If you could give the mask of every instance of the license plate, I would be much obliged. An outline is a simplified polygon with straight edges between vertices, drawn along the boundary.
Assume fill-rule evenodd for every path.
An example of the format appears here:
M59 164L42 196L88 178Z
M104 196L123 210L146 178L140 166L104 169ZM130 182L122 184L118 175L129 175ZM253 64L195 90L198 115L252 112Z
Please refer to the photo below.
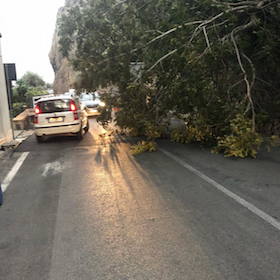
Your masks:
M89 111L94 113L99 111L95 109L92 109Z
M64 122L64 117L52 117L54 118L50 118L48 119L49 123L60 122Z

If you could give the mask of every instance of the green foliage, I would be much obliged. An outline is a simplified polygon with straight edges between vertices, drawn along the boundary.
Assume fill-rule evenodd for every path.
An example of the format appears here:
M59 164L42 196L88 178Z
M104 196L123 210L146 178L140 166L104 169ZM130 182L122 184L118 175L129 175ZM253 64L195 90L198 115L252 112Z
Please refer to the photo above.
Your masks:
M53 87L53 83L46 83L45 87L48 89L52 89Z
M210 111L212 114L212 116L208 115L208 110L204 114L204 116L197 113L189 114L185 119L185 126L183 126L176 128L171 131L171 140L176 142L185 143L187 144L193 142L200 142L204 146L215 146L217 142L217 137L221 136L229 132L228 128L229 124L226 120L222 119L223 115L222 108L219 111L219 116L214 116L213 113L215 112L214 110ZM213 124L213 120L220 121L216 124Z
M27 99L33 96L37 96L47 94L47 91L40 87L35 87L37 88L29 88L25 94L26 99Z
M15 107L15 103L22 103L29 104L31 101L31 97L34 96L40 95L47 94L47 87L51 84L46 84L42 78L37 74L29 71L27 71L22 77L21 79L17 80L16 85L13 89L14 99L14 105Z
M153 140L159 138L164 137L166 128L167 128L168 124L169 123L161 124L152 124L148 122L146 123L145 124L145 137L146 135L148 140Z
M196 1L170 0L151 1L145 0L120 2L112 0L87 0L67 12L60 20L60 46L63 55L68 58L73 68L79 73L76 88L91 91L103 87L103 99L108 107L102 109L98 121L106 127L111 120L110 110L118 107L115 122L123 130L129 130L132 135L146 135L150 141L161 137L167 132L170 117L188 116L186 128L174 130L171 135L172 140L186 143L197 141L204 145L215 146L229 156L254 156L260 139L256 131L280 135L280 112L279 108L280 92L280 57L279 53L280 7L276 2L262 1L212 1L208 0ZM130 72L131 63L144 62L144 68L138 76ZM248 92L244 77L244 71L251 87L250 93L254 107L248 101ZM242 71L237 59L237 52L232 40L232 33L241 58ZM248 120L255 120L256 125Z
M20 80L20 82L24 84L25 86L30 87L36 88L37 87L44 87L46 84L42 78L37 74L30 71L27 71L22 77Z
M225 157L233 157L231 156L240 157L245 157L250 156L255 158L257 153L257 149L259 149L261 144L263 141L262 137L257 133L252 131L252 125L251 120L246 119L241 115L237 115L236 119L232 120L230 125L231 127L231 134L226 136L217 138L218 141L217 146L212 152L224 152Z
M185 128L178 128L174 129L171 133L171 140L176 142L185 143L187 144L193 142L201 142L209 133L209 127L200 127L196 126L194 127L190 125Z
M20 114L20 113L24 111L24 106L26 106L25 103L21 102L17 103L13 103L13 117L15 117Z
M156 143L153 141L140 141L142 142L138 142L136 145L132 146L131 152L132 150L132 155L138 155L147 151L150 152L156 151Z
M280 137L277 135L273 135L270 137L266 138L267 145L265 147L268 153L269 151L270 153L271 147L271 146L274 147L278 144L276 143L280 144Z

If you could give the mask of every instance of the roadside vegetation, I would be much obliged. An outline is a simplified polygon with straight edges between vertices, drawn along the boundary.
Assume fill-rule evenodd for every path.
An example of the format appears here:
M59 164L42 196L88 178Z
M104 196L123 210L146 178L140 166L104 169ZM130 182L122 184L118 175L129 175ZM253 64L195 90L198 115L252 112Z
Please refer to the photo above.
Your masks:
M107 105L107 109L118 108L116 123L122 130L129 130L132 135L147 135L148 142L140 142L134 149L134 153L155 149L154 139L169 135L173 141L188 143L195 141L213 148L213 152L223 152L225 156L243 157L248 156L255 157L263 139L262 135L270 135L273 139L280 134L280 47L280 1L265 0L260 1L214 0L162 0L158 1L144 0L116 1L108 0L82 1L60 18L60 44L62 54L67 57L78 76L75 87L79 90L93 91L98 88L103 88L103 98ZM104 109L99 118L99 122L106 126L111 120L111 114ZM173 118L181 120L183 125L173 130L169 128Z
M32 104L32 97L35 96L47 94L47 89L52 87L53 86L49 84L44 81L38 74L28 71L18 80L17 80L16 84L13 88L13 117L15 117L22 112L26 108L30 107Z

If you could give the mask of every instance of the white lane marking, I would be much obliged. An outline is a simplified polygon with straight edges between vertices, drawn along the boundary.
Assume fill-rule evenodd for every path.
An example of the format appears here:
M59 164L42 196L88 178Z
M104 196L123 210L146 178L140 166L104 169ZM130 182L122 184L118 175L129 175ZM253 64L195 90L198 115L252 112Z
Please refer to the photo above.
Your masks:
M4 180L2 185L1 187L3 192L5 192L11 182L17 173L27 156L28 156L29 152L24 152L17 160L15 164Z
M50 168L50 164L48 164L50 163L46 164L45 169L42 175L44 177L46 177L48 172Z
M240 204L259 217L270 224L277 229L280 230L280 224L277 220L272 217L245 200L227 189L218 183L202 173L185 162L172 154L162 149L158 149L161 151L166 155L178 163L204 180L209 183L216 188Z
M43 177L46 177L47 176L50 171L52 175L54 175L62 172L64 168L63 167L61 162L59 161L54 161L56 162L47 163L45 166L44 172L42 174Z

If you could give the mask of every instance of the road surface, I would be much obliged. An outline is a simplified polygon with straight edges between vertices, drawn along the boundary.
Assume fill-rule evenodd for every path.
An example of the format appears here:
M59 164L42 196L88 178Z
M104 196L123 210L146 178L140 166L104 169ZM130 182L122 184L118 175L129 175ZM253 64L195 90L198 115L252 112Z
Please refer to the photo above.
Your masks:
M130 153L131 143L136 140L119 136L113 136L103 139L98 136L105 131L91 118L90 130L81 142L72 137L49 138L44 144L37 144L34 135L21 144L1 168L3 173L11 169L10 165L25 154L26 158L7 187L4 204L0 207L0 280L66 280L147 279L202 280L206 279L267 280L280 280L280 202L280 151L277 147L271 154L261 153L257 159L228 159L220 155L214 155L196 145L183 145L164 140L158 141L159 151L134 157Z

